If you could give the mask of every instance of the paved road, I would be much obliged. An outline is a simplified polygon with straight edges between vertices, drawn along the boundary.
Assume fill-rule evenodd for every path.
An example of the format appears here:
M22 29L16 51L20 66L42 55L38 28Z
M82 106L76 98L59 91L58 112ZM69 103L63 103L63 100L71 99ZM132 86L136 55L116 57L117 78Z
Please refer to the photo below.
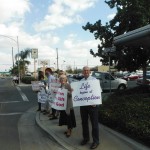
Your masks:
M0 134L0 149L3 150L47 150L56 149L61 150L62 148L56 143L42 130L35 124L35 116L37 107L37 103L36 94L32 92L31 87L32 86L14 86L11 81L10 79L0 79Z

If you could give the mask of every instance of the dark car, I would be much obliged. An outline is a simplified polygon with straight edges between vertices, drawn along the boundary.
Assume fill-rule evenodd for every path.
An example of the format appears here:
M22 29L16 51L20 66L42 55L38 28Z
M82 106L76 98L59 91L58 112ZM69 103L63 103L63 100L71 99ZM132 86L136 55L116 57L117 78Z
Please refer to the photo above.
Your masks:
M77 80L80 80L85 77L81 74L75 74L77 75L73 75L73 78Z
M80 81L84 76L80 74L75 74L77 75L70 75L72 76L68 75L67 78L69 83Z

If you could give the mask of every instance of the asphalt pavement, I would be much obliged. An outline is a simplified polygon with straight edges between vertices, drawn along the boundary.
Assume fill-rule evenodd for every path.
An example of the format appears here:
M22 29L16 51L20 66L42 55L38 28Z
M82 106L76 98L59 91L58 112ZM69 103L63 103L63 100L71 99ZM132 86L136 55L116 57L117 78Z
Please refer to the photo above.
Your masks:
M74 110L76 119L77 127L73 129L72 134L70 137L66 137L64 133L66 131L67 127L65 126L59 126L58 124L59 120L58 119L54 120L49 120L48 116L44 115L42 114L44 113L38 112L36 114L36 123L46 132L52 137L53 137L56 142L62 146L63 146L64 149L69 150L86 150L90 149L90 145L92 144L92 137L91 137L89 142L86 145L82 146L80 144L83 139L82 136L82 131L81 120L80 116L79 107L75 107ZM150 150L150 148L147 147L137 142L132 139L113 130L101 124L99 124L100 132L99 130L100 139L100 143L98 147L95 149L100 150ZM103 95L103 99L105 99L107 96L108 95ZM90 127L90 132L91 130L91 125Z

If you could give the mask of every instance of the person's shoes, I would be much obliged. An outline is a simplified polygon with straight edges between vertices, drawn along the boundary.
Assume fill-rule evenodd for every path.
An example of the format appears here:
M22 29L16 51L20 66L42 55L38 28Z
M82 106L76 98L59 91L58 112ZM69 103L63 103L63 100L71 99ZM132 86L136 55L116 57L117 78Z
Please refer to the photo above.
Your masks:
M42 113L47 111L45 110L41 110Z
M45 111L43 114L44 115L48 114L49 113Z
M68 129L66 133L66 137L70 137L71 135L71 129Z
M91 147L90 148L90 149L94 149L98 147L99 144L97 143L92 143Z
M51 120L58 119L56 118L58 117L53 117L48 120Z
M41 109L37 109L37 111L41 111Z
M86 140L84 139L81 143L81 145L83 145L88 144L86 143L90 140Z
M53 114L49 114L48 117L53 117Z

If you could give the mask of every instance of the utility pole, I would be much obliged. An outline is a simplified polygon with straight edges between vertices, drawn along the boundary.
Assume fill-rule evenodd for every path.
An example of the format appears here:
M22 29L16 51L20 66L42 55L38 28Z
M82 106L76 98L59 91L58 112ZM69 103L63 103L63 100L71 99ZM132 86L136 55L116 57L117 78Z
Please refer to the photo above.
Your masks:
M57 61L57 71L59 69L58 60L58 48L56 48L57 58L56 57Z
M75 70L75 60L74 62L74 72Z
M14 61L13 50L13 46L12 49L12 57L13 69L14 67Z

